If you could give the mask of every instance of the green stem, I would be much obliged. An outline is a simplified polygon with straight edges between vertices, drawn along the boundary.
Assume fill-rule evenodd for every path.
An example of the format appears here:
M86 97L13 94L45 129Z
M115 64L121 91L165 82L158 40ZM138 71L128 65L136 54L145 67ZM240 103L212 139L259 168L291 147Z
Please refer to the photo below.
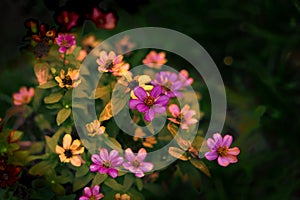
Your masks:
M65 66L66 56L67 56L66 52L64 52L63 65L64 68Z

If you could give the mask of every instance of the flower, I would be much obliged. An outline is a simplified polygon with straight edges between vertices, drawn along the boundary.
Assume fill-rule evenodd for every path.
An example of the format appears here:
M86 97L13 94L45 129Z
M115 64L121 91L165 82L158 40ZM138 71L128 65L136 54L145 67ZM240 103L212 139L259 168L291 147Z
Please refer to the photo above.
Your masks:
M123 167L131 172L135 174L135 176L140 178L144 176L144 172L148 172L152 170L154 166L153 163L149 162L143 162L147 155L146 149L142 148L138 151L138 153L136 157L130 148L127 148L125 151L125 158L126 158L128 162L123 163Z
M56 149L55 150L57 154L59 154L60 161L66 163L72 162L71 163L71 164L78 167L81 166L82 162L83 162L80 155L81 154L84 152L84 147L81 147L81 141L77 139L72 142L72 138L70 134L66 134L63 138L63 147L56 145Z
M98 120L94 120L93 122L86 124L86 129L88 132L90 136L99 135L104 133L105 129L105 127L104 126L100 126L101 124Z
M103 198L105 196L101 193L99 193L100 190L100 186L96 185L95 186L91 188L89 187L85 187L84 190L84 195L79 198L79 200L99 200Z
M177 96L182 97L182 95L180 91L178 91L182 89L183 85L182 81L178 79L178 74L174 73L175 72L162 71L158 73L157 72L155 76L155 80L154 80L151 82L154 86L159 85L163 88L164 94L170 97L171 98Z
M134 89L134 93L138 99L131 99L129 102L129 107L134 110L138 110L139 112L144 113L144 119L149 122L153 120L156 114L161 114L165 112L166 110L166 105L167 105L169 101L169 97L165 95L161 95L163 89L159 86L155 86L150 92L150 94L147 93L142 87L138 87Z
M59 47L59 52L62 53L66 53L67 49L68 49L72 46L76 44L75 36L74 35L64 34L58 34L58 36L55 41L56 41L56 42L60 48Z
M232 142L232 136L228 135L225 135L223 139L220 133L216 133L213 135L213 139L209 138L207 141L207 144L210 150L209 152L205 153L205 155L206 159L211 160L209 161L214 160L218 158L218 164L225 167L229 165L231 163L235 163L238 161L237 156L240 152L240 149L237 147L229 148Z
M178 77L181 82L182 82L184 88L185 87L191 85L193 82L194 81L193 78L189 78L189 74L188 71L183 69L183 71L182 69L179 73L179 76Z
M158 53L154 51L151 51L146 57L143 61L144 64L152 68L156 68L158 69L167 62L167 61L165 57L167 55L163 52Z
M5 169L0 171L0 186L1 188L5 188L6 186L10 186L10 187L14 185L17 180L18 182L20 171L21 173L21 169L22 168L11 165L8 165L4 168Z
M98 154L93 154L91 158L93 163L90 167L90 171L94 172L98 171L101 174L107 174L113 178L116 178L118 175L118 170L115 168L122 165L124 160L123 158L119 156L119 152L115 150L112 150L108 155L108 153L107 149L103 148L99 150L101 152Z
M133 78L131 72L128 72L122 77L117 81L122 85L126 87L124 93L127 93L131 91L133 94L133 90L137 87L139 86L141 87L145 86L145 84L150 82L151 80L151 78L147 75L138 75Z
M123 56L122 55L116 56L116 55L113 51L109 51L108 55L106 51L101 51L100 54L99 58L95 61L98 63L98 71L101 72L110 72L115 76L121 76L129 71L129 64L121 60L123 60Z
M24 86L22 87L21 87L18 93L14 93L13 96L13 104L17 106L29 104L31 100L35 93L34 88L32 88L32 87L28 89Z
M121 195L120 193L116 193L118 194L115 194L114 199L117 200L129 200L132 198L127 194L123 194Z
M197 123L198 120L192 117L197 113L195 111L190 109L190 106L186 104L182 109L182 110L175 104L171 104L168 109L170 113L171 113L174 118L167 118L174 123L179 124L180 124L182 129L188 130L189 129L189 125Z
M96 39L95 35L88 35L88 36L82 39L81 43L84 50L88 53L90 53L92 49L93 49L100 44L101 44L101 41L100 41Z
M67 73L65 76L65 71L63 69L60 71L60 75L55 77L55 80L60 84L58 85L62 88L66 88L68 89L73 88L78 86L81 81L79 79L79 70L76 69L72 70L73 69L69 68Z
M129 53L130 53L130 52L135 46L135 44L131 42L130 43L130 39L128 35L125 36L120 40L116 43L116 46L115 44L118 53L122 54L127 53L125 54Z
M72 11L73 12L70 12L65 10L61 12L57 18L57 21L60 26L62 26L63 30L69 31L74 27L76 26L79 18L79 15L76 13Z
M142 139L142 144L144 147L153 148L153 145L157 144L157 140L156 140L155 136L147 137L148 138L143 138L146 134L143 132L141 127L139 127L135 130L135 134L133 138L134 141L139 141L137 140Z
M113 12L104 12L99 9L100 8L94 7L91 15L87 15L88 18L92 20L95 24L97 28L108 29L113 29L116 27L117 21L117 17L115 13Z
M35 64L34 67L34 71L39 84L39 85L43 85L43 84L47 83L48 79L50 79L52 77L49 73L49 65L47 64Z

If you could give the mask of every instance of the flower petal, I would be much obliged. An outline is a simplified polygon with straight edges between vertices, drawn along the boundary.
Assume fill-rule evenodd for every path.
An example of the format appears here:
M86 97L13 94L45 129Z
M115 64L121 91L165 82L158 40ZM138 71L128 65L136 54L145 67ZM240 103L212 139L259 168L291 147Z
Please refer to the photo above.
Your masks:
M160 86L156 86L151 90L150 95L151 96L155 98L157 98L162 92L162 87Z
M167 105L169 101L169 97L165 95L164 96L160 96L155 102L155 104L160 104L158 105L166 106Z
M144 102L145 98L148 96L145 90L141 87L137 87L134 89L134 93L137 98L143 102Z
M155 113L160 114L164 113L166 111L166 107L164 106L159 105L155 105L151 108L153 109Z
M56 145L56 149L55 150L57 154L63 154L65 151L65 149L58 145Z
M218 164L221 166L225 167L229 165L230 163L226 157L219 156L218 159Z
M118 158L115 158L112 160L111 161L112 166L115 167L122 165L122 164L124 161L125 160L121 157L116 157Z
M223 146L231 147L230 146L232 142L232 138L233 140L232 136L228 135L225 135L223 139L222 147Z
M99 165L102 165L103 162L98 154L93 154L91 157L92 162Z
M89 187L85 187L84 190L84 195L88 197L91 197L92 196L92 192L90 188Z
M103 148L101 148L100 151L100 157L102 161L106 161L109 160L108 152L107 149Z
M232 147L234 148L229 148L227 152L229 155L234 155L235 156L239 155L240 151L241 150L237 147Z
M175 116L175 118L179 116L180 112L180 111L179 107L175 104L171 104L168 108L169 112L171 113L174 118Z
M83 196L82 196L78 199L81 200L89 200L89 197Z
M77 167L81 166L81 160L80 156L72 156L70 159L71 163L73 166L77 166Z
M205 157L206 159L211 161L216 159L218 156L217 152L216 151L213 151L205 153Z
M125 157L127 161L132 162L134 161L135 157L135 156L131 149L129 148L128 147L125 151Z
M139 103L136 107L139 112L143 113L149 110L149 107L142 103L140 105Z
M154 166L153 163L147 162L143 162L142 164L141 162L140 168L142 171L147 172L151 171L152 170Z
M150 108L149 110L145 112L144 118L147 122L151 122L154 118L155 117L155 113L153 108Z
M91 172L95 172L99 171L99 170L101 167L101 165L93 164L90 165L90 170Z
M108 171L108 175L112 177L112 178L116 178L118 175L118 171L115 169L110 168Z
M112 150L109 154L109 159L112 160L119 157L119 152L116 150Z
M137 160L141 163L142 163L144 159L145 159L147 155L147 151L143 148L141 148L138 152L137 156L136 157Z
M215 145L217 146L221 146L222 145L222 141L223 141L222 137L220 133L215 133L213 136L213 137L215 141Z
M72 138L70 134L66 134L63 138L63 147L66 151L66 149L70 149L71 141L72 143Z
M92 187L91 191L92 189L92 195L94 195L94 196L98 194L99 194L100 186L96 185L93 187Z
M131 99L129 102L129 107L134 110L136 110L137 109L137 105L142 104L144 103L138 99Z

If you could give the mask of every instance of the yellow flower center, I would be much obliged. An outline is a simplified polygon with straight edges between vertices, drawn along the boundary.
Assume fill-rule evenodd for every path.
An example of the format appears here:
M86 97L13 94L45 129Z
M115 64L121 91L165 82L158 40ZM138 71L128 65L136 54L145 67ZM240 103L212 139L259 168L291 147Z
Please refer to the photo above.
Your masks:
M224 147L219 147L217 151L217 153L221 156L227 156L228 149L225 145Z
M150 96L146 97L146 99L144 101L145 105L149 107L153 105L155 102L155 98L151 96Z
M92 196L88 199L91 200L96 200L96 197L94 196Z

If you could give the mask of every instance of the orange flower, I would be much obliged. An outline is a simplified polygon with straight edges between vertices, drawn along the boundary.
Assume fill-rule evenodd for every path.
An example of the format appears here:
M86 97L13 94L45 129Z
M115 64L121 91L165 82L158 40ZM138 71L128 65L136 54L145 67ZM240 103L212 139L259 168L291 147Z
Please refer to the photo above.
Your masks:
M79 70L75 69L73 71L70 67L66 75L65 72L63 69L60 71L60 76L56 76L55 79L59 84L60 87L62 88L66 88L68 89L73 88L78 86L78 85L81 81L79 79Z
M78 167L81 166L81 165L83 161L81 158L80 153L81 155L84 151L84 147L81 147L81 141L77 139L72 142L72 138L70 134L66 134L63 138L63 147L56 145L56 153L60 155L59 156L61 162L67 163L71 162L71 164Z
M151 51L146 57L143 61L143 65L144 64L152 68L160 69L162 65L164 65L167 61L168 60L164 57L166 56L165 52L162 52L158 53L154 51Z

